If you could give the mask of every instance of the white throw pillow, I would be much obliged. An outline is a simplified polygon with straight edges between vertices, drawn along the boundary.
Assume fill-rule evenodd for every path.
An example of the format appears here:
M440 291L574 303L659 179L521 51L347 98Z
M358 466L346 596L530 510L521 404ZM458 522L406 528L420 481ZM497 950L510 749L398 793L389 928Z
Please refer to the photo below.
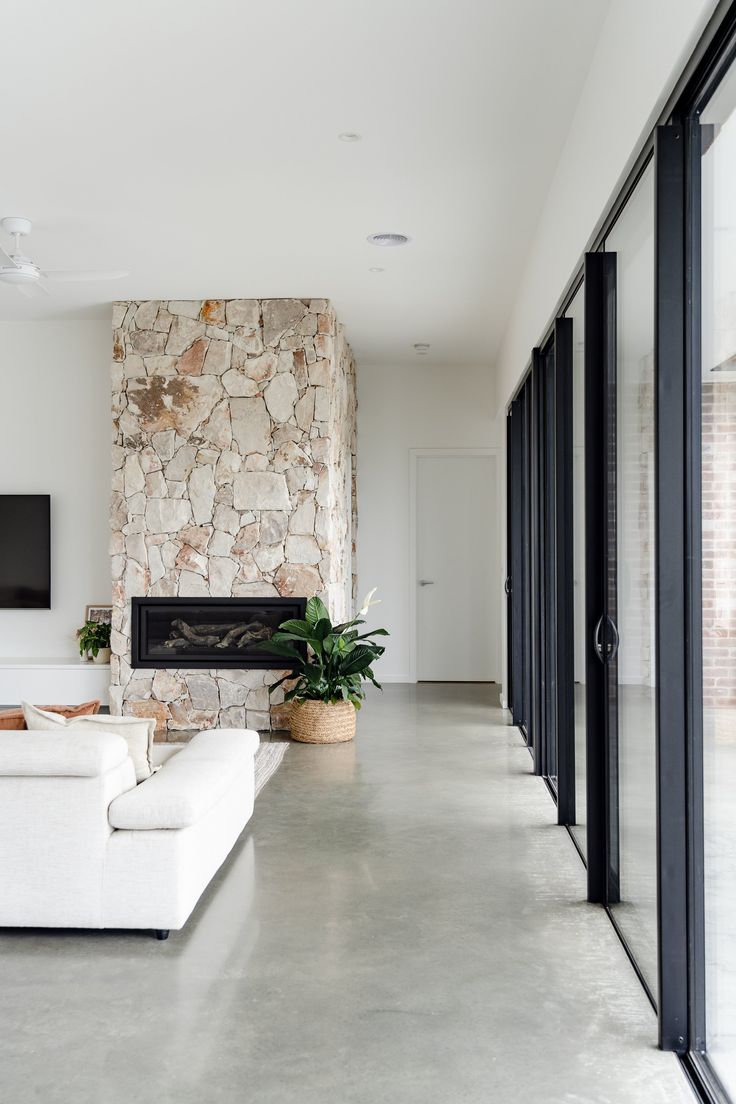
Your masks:
M84 728L113 733L122 736L127 742L130 756L133 761L137 783L149 777L153 772L151 755L156 723L155 719L111 716L100 714L76 717L68 719L59 714L47 712L25 702L21 702L27 730L46 731L65 729Z

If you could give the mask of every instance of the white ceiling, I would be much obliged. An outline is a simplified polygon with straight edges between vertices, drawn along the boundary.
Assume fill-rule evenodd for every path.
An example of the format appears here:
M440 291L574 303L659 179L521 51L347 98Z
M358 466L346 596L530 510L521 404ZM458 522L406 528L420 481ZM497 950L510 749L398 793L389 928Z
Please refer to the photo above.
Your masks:
M413 343L431 342L430 360L445 363L492 362L609 0L197 0L34 0L4 0L0 87L2 156L0 214L33 218L35 228L26 251L43 268L124 268L131 275L112 284L57 285L47 301L28 301L8 285L0 285L0 319L104 316L113 298L328 297L334 301L360 363L414 361ZM401 249L378 249L366 243L366 234L382 230L408 233L412 242ZM336 138L343 131L359 132L361 141L347 145Z

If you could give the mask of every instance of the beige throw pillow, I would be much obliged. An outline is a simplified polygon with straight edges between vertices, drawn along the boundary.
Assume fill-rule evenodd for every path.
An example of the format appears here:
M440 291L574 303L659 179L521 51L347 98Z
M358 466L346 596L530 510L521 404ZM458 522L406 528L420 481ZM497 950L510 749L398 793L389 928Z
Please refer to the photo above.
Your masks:
M45 711L22 701L23 713L28 730L44 731L65 730L83 728L113 733L122 736L127 742L130 756L134 764L136 781L140 782L152 774L151 750L154 737L156 723L155 719L147 719L111 716L101 714L75 717L68 719L58 714Z

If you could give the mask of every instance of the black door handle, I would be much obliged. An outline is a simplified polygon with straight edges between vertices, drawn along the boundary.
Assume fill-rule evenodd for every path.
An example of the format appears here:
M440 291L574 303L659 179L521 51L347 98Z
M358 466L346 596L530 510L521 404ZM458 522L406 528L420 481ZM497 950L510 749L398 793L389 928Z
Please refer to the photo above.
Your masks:
M603 665L606 662L601 635L601 631L605 615L601 615L595 627L593 635L593 642L594 650L599 660Z
M511 595L512 591L512 581L511 576L507 576L504 583L504 589L507 596Z
M619 649L620 641L619 631L615 622L608 614L602 614L595 626L593 637L593 644L595 652L600 662L605 665L612 662L616 657ZM611 638L609 643L607 632L605 642L602 631L604 624L610 628Z

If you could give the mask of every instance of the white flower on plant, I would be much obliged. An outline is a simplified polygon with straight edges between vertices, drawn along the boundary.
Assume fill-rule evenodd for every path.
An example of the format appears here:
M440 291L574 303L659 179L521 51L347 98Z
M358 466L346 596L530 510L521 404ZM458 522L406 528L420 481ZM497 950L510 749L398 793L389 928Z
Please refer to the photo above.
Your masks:
M370 607L375 605L380 604L381 600L373 600L373 595L377 592L377 587L374 587L366 596L358 612L358 616L362 617L366 615Z

